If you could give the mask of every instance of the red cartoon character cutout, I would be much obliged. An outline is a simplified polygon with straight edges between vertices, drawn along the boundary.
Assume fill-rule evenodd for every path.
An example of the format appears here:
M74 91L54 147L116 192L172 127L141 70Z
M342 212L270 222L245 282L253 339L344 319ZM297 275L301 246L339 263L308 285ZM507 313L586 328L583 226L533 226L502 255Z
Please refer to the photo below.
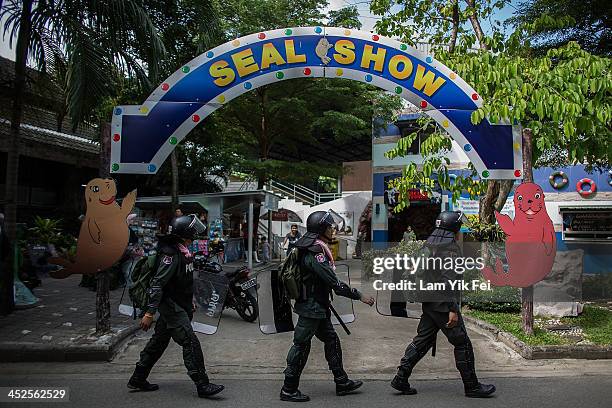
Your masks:
M550 273L556 254L556 243L555 234L552 222L546 210L542 188L534 183L526 182L517 187L514 197L515 216L513 220L507 215L496 212L495 216L501 228L506 235L505 248L508 265L507 272L504 269L502 260L498 258L495 263L495 271L490 267L483 268L482 273L484 278L490 280L492 285L496 286L529 287L542 280Z

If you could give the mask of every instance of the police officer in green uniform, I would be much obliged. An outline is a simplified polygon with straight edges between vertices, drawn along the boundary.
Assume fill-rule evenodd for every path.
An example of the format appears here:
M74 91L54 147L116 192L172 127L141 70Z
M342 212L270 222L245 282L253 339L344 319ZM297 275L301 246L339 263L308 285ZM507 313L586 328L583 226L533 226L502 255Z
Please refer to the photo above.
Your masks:
M339 338L332 325L330 310L331 305L330 296L332 291L337 295L359 300L371 306L375 303L373 298L364 296L357 290L338 280L332 255L327 245L332 240L335 223L331 212L318 211L311 214L307 220L307 233L295 243L300 256L300 272L303 278L302 297L295 302L294 309L299 316L294 332L293 344L288 353L284 384L280 393L280 399L284 401L301 402L309 401L309 397L298 390L301 373L306 364L311 346L311 340L314 335L324 343L324 353L335 382L337 395L344 395L358 389L364 383L349 379L343 367L341 346Z
M480 398L487 397L494 393L496 389L494 385L484 384L479 383L475 370L474 355L473 349L460 312L460 292L447 290L432 294L428 293L420 296L426 296L428 301L422 302L422 313L417 330L417 335L408 346L398 368L398 373L391 382L391 386L404 394L417 394L416 390L410 386L408 380L416 364L427 354L429 349L434 348L438 331L442 332L454 347L454 354L456 367L460 373L464 385L464 389L466 397ZM461 256L461 250L456 241L462 224L463 213L446 211L439 214L436 223L436 228L426 241L424 253L429 257L445 259ZM444 282L461 278L452 270L445 270L429 270L425 272L424 280Z
M186 216L180 216L173 219L170 224L172 228L171 234L159 237L157 264L157 270L151 282L148 306L139 326L146 331L151 327L155 314L159 311L159 318L155 325L154 333L140 355L140 359L128 384L129 389L144 391L156 391L159 385L148 383L147 378L154 365L163 354L172 338L183 350L183 359L189 376L195 383L199 397L206 397L214 395L222 391L224 386L210 383L205 367L201 345L191 326L195 305L193 298L193 257L187 248L195 236L204 232L205 227L194 214Z

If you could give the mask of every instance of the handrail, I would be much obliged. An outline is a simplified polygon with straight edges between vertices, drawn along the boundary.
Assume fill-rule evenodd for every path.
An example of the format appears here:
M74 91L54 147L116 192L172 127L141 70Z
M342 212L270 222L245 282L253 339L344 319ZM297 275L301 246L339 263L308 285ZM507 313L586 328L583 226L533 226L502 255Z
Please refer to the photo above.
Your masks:
M313 206L340 198L342 198L342 193L320 193L303 186L296 184L288 184L274 180L268 180L267 186L272 190L276 190L283 193L289 197L303 202Z

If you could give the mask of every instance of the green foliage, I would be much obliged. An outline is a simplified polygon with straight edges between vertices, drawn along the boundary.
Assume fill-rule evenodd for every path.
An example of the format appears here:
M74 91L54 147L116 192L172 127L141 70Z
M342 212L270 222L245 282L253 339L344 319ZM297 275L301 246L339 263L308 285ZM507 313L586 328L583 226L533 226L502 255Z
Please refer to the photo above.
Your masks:
M539 53L544 53L551 48L557 48L567 44L571 41L577 42L584 49L594 54L609 56L612 51L612 33L609 22L611 9L609 0L535 0L519 3L514 16L507 23L515 25L532 24L532 29L529 38L534 45L534 50Z
M26 235L26 241L30 243L45 244L47 245L52 244L59 250L65 250L70 248L76 244L76 240L71 234L64 234L61 228L61 220L44 218L37 216L34 219L34 226L28 229L28 233Z
M534 327L534 335L528 335L524 334L521 327L522 322L520 313L495 312L471 310L467 314L496 326L502 330L507 332L513 335L520 340L529 345L557 345L566 344L567 340L557 334L551 333L538 327Z
M480 222L478 215L467 215L467 221L464 226L471 230L466 234L479 242L503 242L505 239L505 234L499 225Z
M475 28L472 32L467 26L479 27L478 20L492 17L493 13L504 5L505 1L461 2L410 0L374 0L371 4L372 12L382 16L376 27L383 34L398 36L403 41L414 44L419 38L428 38L432 44L437 58L474 87L483 100L483 106L472 114L472 122L476 124L484 120L494 123L519 123L534 130L533 161L539 164L551 163L551 156L565 158L557 163L582 163L592 166L607 166L612 152L612 98L609 91L612 87L611 59L589 54L572 41L539 57L533 54L529 40L531 34L546 27L567 27L572 20L563 16L542 15L518 25L515 31L506 37L501 31L499 22L493 23L491 35L485 36ZM399 211L409 203L407 191L415 187L429 193L432 185L427 180L436 172L442 188L451 191L453 201L457 200L462 191L468 191L472 197L484 193L486 185L458 177L454 184L447 183L448 163L442 156L449 144L442 139L446 137L441 129L430 130L433 125L431 119L423 119L421 128L415 133L431 133L422 151L424 159L422 166L411 164L394 183L404 204L396 207ZM417 135L413 134L399 140L398 147L387 154L390 158L406 154L406 149ZM472 49L478 39L481 51ZM458 16L453 14L453 3L457 5ZM453 27L456 27L457 37L451 36ZM473 173L467 179L471 179L477 174ZM546 160L538 160L543 155Z
M600 345L608 345L612 344L612 311L604 308L591 306L585 306L582 314L575 317L568 317L561 319L562 323L582 328L587 340Z

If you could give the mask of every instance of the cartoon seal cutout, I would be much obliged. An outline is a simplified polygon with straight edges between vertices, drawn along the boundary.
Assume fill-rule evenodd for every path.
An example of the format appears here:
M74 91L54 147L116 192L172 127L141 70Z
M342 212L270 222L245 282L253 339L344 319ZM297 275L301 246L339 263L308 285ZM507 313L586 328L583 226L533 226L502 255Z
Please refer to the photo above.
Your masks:
M482 273L484 278L490 280L492 285L498 286L527 287L531 286L545 278L551 271L556 253L556 242L553 224L546 210L542 188L534 183L522 183L517 187L514 197L515 216L513 221L509 216L496 212L495 216L500 226L506 235L505 247L509 270L505 271L501 259L497 259L495 265L495 271L489 267L483 268Z
M94 274L110 267L121 258L128 244L129 234L127 218L134 206L136 199L136 189L126 195L122 202L121 207L116 201L116 195L117 191L115 181L110 178L97 178L90 181L85 188L86 214L82 222L77 245L76 257L74 263L62 258L53 258L50 262L63 266L63 269L50 273L53 278L64 278L73 274Z
M315 50L316 55L320 58L323 64L326 65L331 61L331 58L327 56L328 51L333 47L333 44L330 44L326 38L321 38L316 47Z

